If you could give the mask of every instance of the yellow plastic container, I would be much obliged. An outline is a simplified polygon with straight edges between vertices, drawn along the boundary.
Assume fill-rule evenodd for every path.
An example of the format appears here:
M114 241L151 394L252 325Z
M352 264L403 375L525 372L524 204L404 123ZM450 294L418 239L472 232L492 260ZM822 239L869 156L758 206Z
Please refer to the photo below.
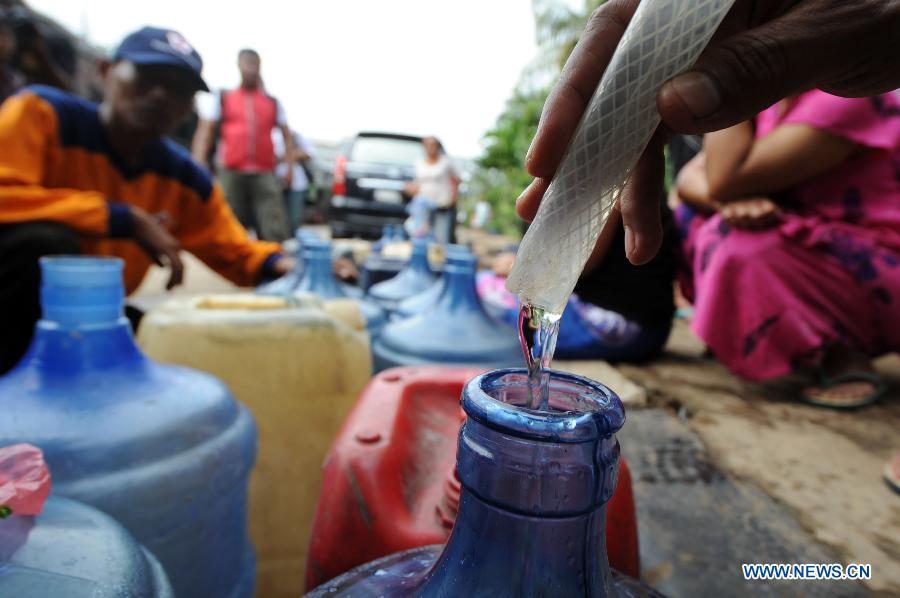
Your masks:
M319 491L322 462L337 430L370 377L372 369L369 344L357 306L351 301L324 302L312 296L301 297L290 305L282 299L241 294L172 299L144 317L138 333L139 344L154 360L196 368L220 377L255 416L259 430L259 453L250 484L250 533L256 549L258 575L256 596L264 598L302 595L309 530Z

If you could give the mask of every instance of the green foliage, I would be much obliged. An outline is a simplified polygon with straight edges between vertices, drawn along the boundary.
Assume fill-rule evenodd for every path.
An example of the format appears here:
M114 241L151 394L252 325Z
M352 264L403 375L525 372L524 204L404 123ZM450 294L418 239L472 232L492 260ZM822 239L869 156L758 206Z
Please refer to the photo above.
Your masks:
M603 4L605 0L584 0L582 10L576 10L559 0L532 0L532 8L535 18L537 43L544 50L551 53L559 70L561 70L578 41L592 12Z
M524 227L515 213L515 200L532 179L524 169L524 158L536 131L543 105L549 92L549 88L532 89L520 83L493 128L485 134L485 153L478 161L478 168L472 179L470 197L488 200L492 208L492 225L499 233L519 235ZM604 0L585 0L583 11L574 10L559 0L533 0L532 6L535 17L537 41L543 52L549 55L553 78L558 74L582 33L590 15Z
M472 189L475 195L483 198L492 206L493 226L503 234L518 235L521 230L521 223L515 213L515 200L531 179L524 169L524 158L538 125L541 110L548 90L525 92L517 90L509 101L494 127L485 134L486 148L485 153L478 161L478 169L472 181Z

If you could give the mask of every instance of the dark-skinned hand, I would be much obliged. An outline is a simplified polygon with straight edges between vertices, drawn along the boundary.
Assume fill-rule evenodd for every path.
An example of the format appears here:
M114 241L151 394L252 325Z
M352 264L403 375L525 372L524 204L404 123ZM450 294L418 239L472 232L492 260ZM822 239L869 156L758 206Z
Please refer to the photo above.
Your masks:
M181 246L158 218L149 214L139 207L131 206L131 213L133 221L133 239L150 257L158 266L170 268L170 275L165 289L170 290L183 282L184 264L180 257Z
M781 99L815 88L834 94L851 97L874 95L900 87L900 53L897 40L900 29L900 1L890 0L737 0L714 38L693 69L667 82L658 92L657 103L663 124L636 165L619 201L625 232L626 255L633 264L647 263L657 252L663 239L658 202L663 179L664 131L703 133L718 130L750 118ZM539 127L525 160L528 172L536 178L516 201L520 217L531 220L561 160L566 147L626 27L640 0L611 0L595 11L544 107Z
M756 197L732 201L724 204L719 209L720 217L733 227L748 230L764 230L777 225L781 220L781 212L777 204L765 197Z

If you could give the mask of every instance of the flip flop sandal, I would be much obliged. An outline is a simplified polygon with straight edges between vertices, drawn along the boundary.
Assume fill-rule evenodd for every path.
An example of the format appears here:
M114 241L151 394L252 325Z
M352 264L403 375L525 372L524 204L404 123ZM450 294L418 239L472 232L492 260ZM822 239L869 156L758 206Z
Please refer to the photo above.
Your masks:
M823 392L819 395L811 394L808 388L802 392L800 397L802 401L817 406L835 409L855 409L873 404L885 393L887 387L877 374L863 371L851 372L833 377L829 377L820 371L820 383L819 387ZM873 384L876 388L867 395L860 398L847 398L836 396L829 396L827 391L839 385L854 382L861 382Z
M900 454L896 454L885 466L884 471L884 478L886 482L895 492L900 493Z

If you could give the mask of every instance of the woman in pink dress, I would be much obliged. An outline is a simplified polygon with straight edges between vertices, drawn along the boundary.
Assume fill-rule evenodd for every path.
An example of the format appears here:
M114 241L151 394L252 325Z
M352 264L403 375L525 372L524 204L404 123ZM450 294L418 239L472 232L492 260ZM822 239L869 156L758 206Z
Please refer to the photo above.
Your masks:
M848 99L813 90L770 107L754 119L706 136L704 150L680 173L677 190L681 203L676 212L683 244L684 269L681 287L696 309L692 327L724 364L746 379L760 381L783 376L812 365L820 372L819 384L802 390L803 400L833 407L856 407L875 401L885 388L870 365L870 358L900 349L900 97L896 92L875 97Z

